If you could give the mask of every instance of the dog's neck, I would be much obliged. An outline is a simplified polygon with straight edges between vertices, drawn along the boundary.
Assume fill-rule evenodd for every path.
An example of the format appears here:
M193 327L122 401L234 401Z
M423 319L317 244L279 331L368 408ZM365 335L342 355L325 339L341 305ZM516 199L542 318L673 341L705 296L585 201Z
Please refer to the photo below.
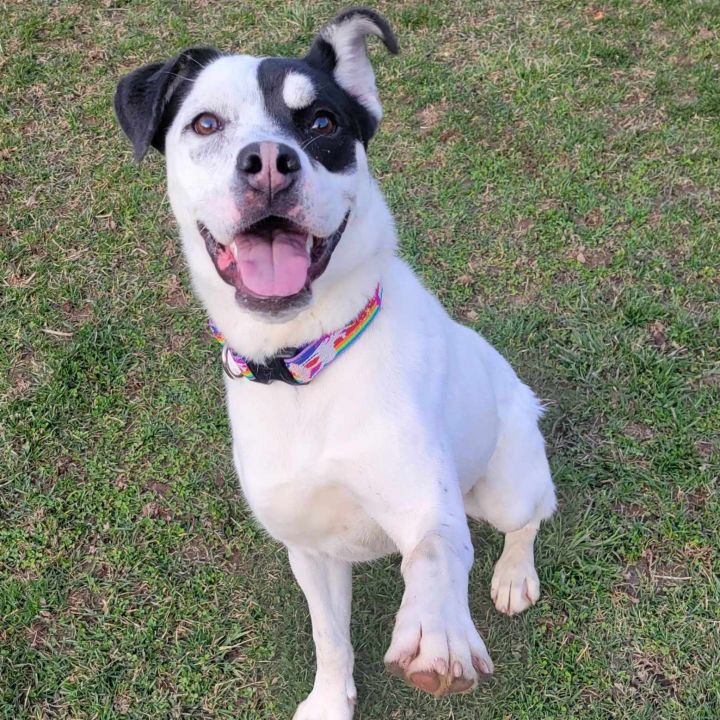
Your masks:
M329 269L314 283L312 304L289 320L277 322L260 317L240 307L234 299L234 290L228 286L227 291L222 293L208 292L200 277L193 277L194 287L209 315L222 333L227 343L232 349L250 359L261 362L284 348L301 346L344 326L358 314L372 296L378 283L382 281L384 269L395 254L396 238L391 216L380 191L373 183L371 191L352 211L348 225L332 258ZM186 253L199 245L196 228L186 222L181 224Z

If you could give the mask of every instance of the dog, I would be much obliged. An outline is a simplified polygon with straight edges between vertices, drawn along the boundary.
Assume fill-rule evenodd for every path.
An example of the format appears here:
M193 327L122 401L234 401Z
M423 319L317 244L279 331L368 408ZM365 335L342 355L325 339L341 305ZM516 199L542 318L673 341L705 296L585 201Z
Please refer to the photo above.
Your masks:
M317 663L314 686L294 715L295 720L350 720L356 703L350 635L351 565L400 552L404 592L384 664L412 686L437 696L470 691L494 666L468 610L468 575L474 558L467 517L485 521L505 535L504 548L495 568L489 592L497 609L509 615L523 611L540 597L534 562L534 542L540 523L555 512L555 492L540 430L541 404L502 356L474 331L453 321L397 254L394 221L368 167L367 148L380 123L382 111L366 40L374 35L395 55L399 45L386 20L370 9L354 8L341 13L320 30L307 55L300 59L225 54L208 47L190 48L168 61L143 66L120 80L114 102L117 119L132 143L137 162L153 147L166 156L168 193L178 224L194 290L208 313L221 343L235 467L249 508L268 533L288 548L290 565L309 605Z

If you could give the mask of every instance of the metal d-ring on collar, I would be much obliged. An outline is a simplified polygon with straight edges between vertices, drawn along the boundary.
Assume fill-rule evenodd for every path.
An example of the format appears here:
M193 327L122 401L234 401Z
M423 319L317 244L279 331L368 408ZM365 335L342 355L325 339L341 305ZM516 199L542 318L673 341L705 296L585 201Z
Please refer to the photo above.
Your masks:
M243 374L239 370L237 365L232 358L232 353L227 344L222 347L222 364L225 374L231 379L239 379L243 377Z

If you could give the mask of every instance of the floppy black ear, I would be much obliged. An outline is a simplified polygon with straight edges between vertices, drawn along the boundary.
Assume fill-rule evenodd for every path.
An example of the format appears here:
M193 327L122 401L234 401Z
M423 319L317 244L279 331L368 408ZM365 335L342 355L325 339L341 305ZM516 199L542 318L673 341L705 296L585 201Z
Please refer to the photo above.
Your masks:
M177 112L181 102L189 90L190 84L202 69L220 56L220 52L214 48L198 47L185 50L167 63L154 63L141 67L120 80L114 98L114 107L120 126L133 144L135 161L140 162L151 145L162 153L165 145L165 135Z
M375 83L374 73L367 52L366 39L368 35L374 35L380 38L389 52L396 55L399 51L398 42L387 21L377 13L367 8L351 8L340 13L327 25L318 34L310 51L305 59L308 63L331 73L339 85L366 108L377 124L383 115Z

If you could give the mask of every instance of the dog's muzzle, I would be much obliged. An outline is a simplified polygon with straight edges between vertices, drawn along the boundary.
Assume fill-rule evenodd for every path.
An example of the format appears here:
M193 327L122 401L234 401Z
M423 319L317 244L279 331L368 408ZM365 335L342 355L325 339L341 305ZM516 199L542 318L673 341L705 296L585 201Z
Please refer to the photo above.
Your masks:
M325 270L346 228L350 215L348 210L339 226L331 235L324 237L314 235L301 225L286 217L267 215L235 234L224 244L220 243L202 222L198 222L198 228L220 277L235 288L237 301L248 309L274 316L286 315L289 311L302 309L309 302L312 284Z

